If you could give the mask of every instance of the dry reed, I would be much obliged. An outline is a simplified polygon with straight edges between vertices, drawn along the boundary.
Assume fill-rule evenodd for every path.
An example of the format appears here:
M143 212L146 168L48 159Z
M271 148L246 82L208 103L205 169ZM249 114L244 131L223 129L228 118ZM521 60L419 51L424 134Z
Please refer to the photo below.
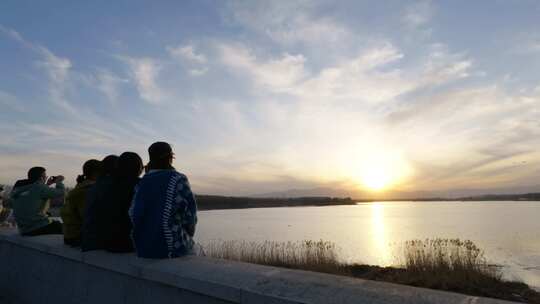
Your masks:
M484 256L484 252L471 241L467 240L463 241L459 239L439 239L413 240L405 242L403 256L405 262L403 266L409 273L419 279L424 279L439 282L436 284L463 284L463 282L474 283L481 281L486 281L501 280L501 274L499 268L493 265L488 264Z
M270 241L258 242L236 241L215 241L208 244L204 247L205 254L211 257L232 260L282 267L301 269L333 273L340 273L342 266L338 261L337 256L337 252L335 244L323 240L317 241L308 240L293 242L280 242Z

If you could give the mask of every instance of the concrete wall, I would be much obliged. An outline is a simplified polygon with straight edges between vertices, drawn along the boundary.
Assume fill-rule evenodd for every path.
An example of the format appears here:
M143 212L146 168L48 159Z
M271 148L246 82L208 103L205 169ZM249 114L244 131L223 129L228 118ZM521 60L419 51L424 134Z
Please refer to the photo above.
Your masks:
M63 245L61 236L20 237L14 230L0 230L0 303L127 303L131 304L144 303L305 303L397 303L509 303L502 301L466 296L458 294L344 277L264 266L193 256L169 260L151 260L138 258L132 254L111 254L99 251L84 253Z

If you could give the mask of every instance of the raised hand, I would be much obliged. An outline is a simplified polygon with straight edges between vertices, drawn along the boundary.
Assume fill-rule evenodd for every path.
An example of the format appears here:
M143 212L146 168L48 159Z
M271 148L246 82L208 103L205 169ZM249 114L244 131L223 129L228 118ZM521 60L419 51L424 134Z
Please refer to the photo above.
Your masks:
M47 185L53 185L51 184L55 183L55 178L56 177L52 176L48 178L46 182Z

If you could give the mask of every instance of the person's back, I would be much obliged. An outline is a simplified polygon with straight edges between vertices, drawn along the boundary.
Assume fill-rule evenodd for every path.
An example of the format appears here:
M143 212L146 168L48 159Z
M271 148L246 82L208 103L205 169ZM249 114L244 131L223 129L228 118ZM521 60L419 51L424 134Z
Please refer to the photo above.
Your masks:
M52 178L46 185L43 181L36 178L34 182L15 187L12 191L10 197L14 216L19 230L22 235L34 235L54 233L62 234L62 229L60 223L55 221L51 221L47 215L49 199L63 196L65 191L62 181L63 177L57 179L56 188L50 188L47 184L53 184ZM45 169L40 167L31 168L31 171L36 168L41 169L44 180L46 178Z
M105 232L102 224L99 219L99 215L104 213L103 209L106 209L106 194L112 186L114 180L112 176L102 176L88 189L83 214L83 222L81 230L81 247L83 251L95 250L104 248L104 244Z
M61 209L60 214L63 222L64 238L65 243L72 246L78 246L80 243L81 233L81 229L83 222L86 197L88 190L92 187L95 182L88 180L79 184L67 194L65 205Z
M133 223L133 231L132 235L137 255L146 258L172 258L191 253L194 243L193 238L197 221L197 209L195 200L186 176L174 170L171 164L174 155L170 146L163 142L156 142L149 147L150 161L148 166L150 170L141 180L136 189L132 205L129 212Z
M103 214L97 216L102 219L103 228L106 232L104 245L105 249L111 252L131 252L134 250L131 237L132 225L128 212L132 202L135 188L139 181L139 177L142 171L143 167L142 159L136 153L130 152L124 152L120 157L118 161L118 171L115 177L112 185L106 195L106 208L103 209Z
M101 172L101 162L94 159L92 159L85 162L83 166L83 174L77 177L77 184L75 188L68 193L65 204L62 206L60 214L63 222L64 238L64 243L71 246L79 246L81 238L81 228L83 223L87 192L94 185L95 181Z
M133 239L138 256L146 258L168 258L181 256L190 252L194 244L193 239L197 219L196 214L196 205L186 176L173 170L160 170L147 173L142 179L136 189L132 208L130 212L133 223Z
M109 155L102 160L103 175L98 178L94 185L89 188L87 192L83 216L83 222L81 230L81 249L84 251L95 250L104 248L104 241L106 234L101 220L98 216L104 213L107 206L106 195L112 185L114 180L113 176L117 166L118 156L113 155Z
M113 187L110 188L108 199L110 202L106 211L103 215L103 228L106 232L104 244L105 249L112 252L131 252L134 250L131 238L132 224L128 214L134 193L134 191L139 179L132 179L128 180L118 180L113 183Z
M0 227L6 225L6 221L9 216L11 212L11 209L7 208L8 204L7 199L4 199L4 187L2 186L0 186Z

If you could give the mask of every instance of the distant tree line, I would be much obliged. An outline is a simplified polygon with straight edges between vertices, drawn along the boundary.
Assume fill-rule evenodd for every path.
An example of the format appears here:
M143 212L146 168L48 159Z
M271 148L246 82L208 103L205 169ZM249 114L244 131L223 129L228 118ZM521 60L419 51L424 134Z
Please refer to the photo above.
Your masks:
M505 194L497 195L491 194L478 196L474 196L461 198L458 200L471 201L488 201L493 200L498 201L502 201L506 200L511 201L518 201L522 200L535 201L540 201L540 193L527 193L525 194Z

